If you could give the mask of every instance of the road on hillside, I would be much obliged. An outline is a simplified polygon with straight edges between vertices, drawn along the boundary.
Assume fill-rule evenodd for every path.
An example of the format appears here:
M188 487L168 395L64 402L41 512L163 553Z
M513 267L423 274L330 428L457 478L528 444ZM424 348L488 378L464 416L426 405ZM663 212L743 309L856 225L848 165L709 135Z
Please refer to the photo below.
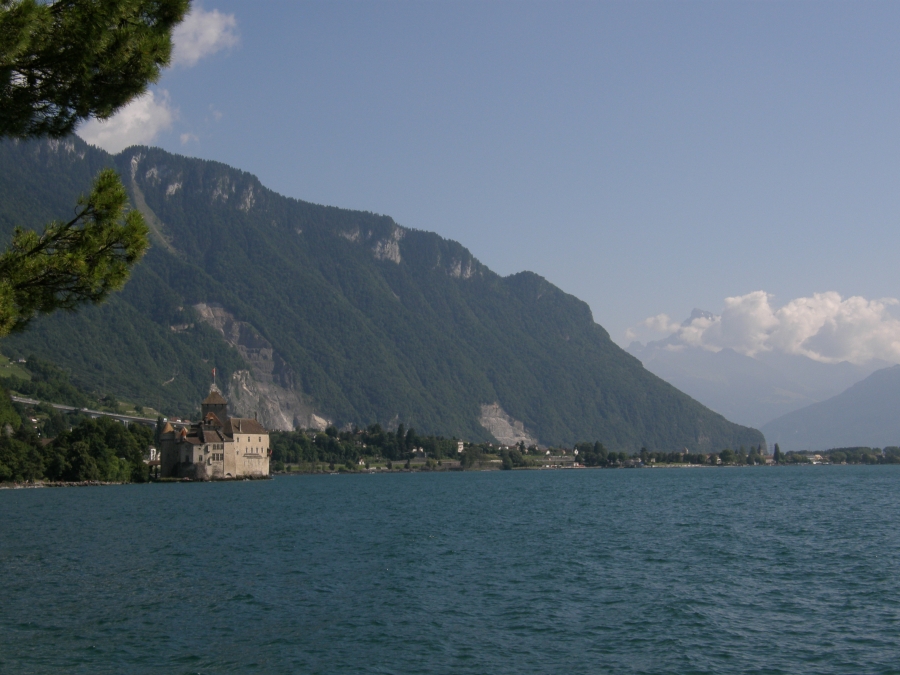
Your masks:
M69 412L80 412L95 418L99 416L108 417L123 422L133 422L155 426L158 419L144 417L120 414L94 410L72 406L41 401L29 398L17 396L11 396L12 400L19 403L34 405L43 404L49 405L58 410Z

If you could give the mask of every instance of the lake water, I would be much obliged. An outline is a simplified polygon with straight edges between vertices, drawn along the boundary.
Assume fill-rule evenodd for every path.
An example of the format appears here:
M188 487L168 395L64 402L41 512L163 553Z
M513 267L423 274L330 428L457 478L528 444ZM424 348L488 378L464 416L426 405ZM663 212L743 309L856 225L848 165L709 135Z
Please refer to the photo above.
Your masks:
M900 466L821 466L789 468L608 470L279 477L272 481L208 484L168 484L37 490L0 490L0 672L5 673L839 673L900 673Z

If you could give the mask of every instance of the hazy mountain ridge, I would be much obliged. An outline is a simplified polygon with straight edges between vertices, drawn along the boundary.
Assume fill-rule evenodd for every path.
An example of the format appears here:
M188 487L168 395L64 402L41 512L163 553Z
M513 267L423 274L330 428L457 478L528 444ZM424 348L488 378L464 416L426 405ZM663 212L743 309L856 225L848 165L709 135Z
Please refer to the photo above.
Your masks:
M875 372L836 396L790 413L765 425L763 429L769 443L778 443L783 450L824 450L833 448L859 446L880 447L900 445L900 364Z
M495 406L509 428L545 443L569 443L583 439L602 439L610 448L669 448L714 449L763 442L758 432L731 424L651 374L617 346L594 320L588 306L529 271L501 278L476 260L463 246L430 233L399 226L390 217L306 203L275 194L249 174L215 162L185 158L151 148L133 148L113 157L73 139L61 145L4 143L0 149L1 230L6 235L16 223L32 227L66 212L100 166L115 164L154 229L154 245L124 291L104 307L39 320L29 332L5 340L2 348L24 354L31 350L70 369L76 381L154 405L167 400L178 406L194 405L207 386L213 364L230 384L239 372L253 372L239 345L202 320L195 306L217 306L256 332L283 362L280 368L291 377L275 384L294 391L310 413L341 423L401 422L420 431L490 438L481 423L484 406Z

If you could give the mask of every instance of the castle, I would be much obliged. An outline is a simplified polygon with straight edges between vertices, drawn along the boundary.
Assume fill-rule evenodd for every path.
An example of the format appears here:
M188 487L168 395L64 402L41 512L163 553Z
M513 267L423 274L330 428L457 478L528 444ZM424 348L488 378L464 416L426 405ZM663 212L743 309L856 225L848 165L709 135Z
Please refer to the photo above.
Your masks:
M254 419L227 417L227 401L214 383L201 405L201 420L184 427L176 427L167 422L161 431L159 440L160 452L160 472L162 477L175 477L202 480L269 476L270 451L268 431Z

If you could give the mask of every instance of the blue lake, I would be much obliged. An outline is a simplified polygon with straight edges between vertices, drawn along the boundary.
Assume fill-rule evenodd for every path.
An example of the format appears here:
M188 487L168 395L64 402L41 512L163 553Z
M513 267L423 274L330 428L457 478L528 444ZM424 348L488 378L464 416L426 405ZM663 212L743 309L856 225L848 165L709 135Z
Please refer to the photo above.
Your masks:
M822 466L790 468L603 470L278 477L273 481L0 491L0 673L900 673L900 466Z

